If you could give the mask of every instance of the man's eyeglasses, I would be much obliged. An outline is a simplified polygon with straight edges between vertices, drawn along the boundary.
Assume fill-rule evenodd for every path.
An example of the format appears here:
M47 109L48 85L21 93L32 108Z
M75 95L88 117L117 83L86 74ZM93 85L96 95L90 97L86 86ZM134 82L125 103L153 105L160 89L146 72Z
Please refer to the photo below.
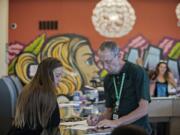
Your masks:
M98 61L103 65L111 65L113 61L117 55L115 55L110 58Z

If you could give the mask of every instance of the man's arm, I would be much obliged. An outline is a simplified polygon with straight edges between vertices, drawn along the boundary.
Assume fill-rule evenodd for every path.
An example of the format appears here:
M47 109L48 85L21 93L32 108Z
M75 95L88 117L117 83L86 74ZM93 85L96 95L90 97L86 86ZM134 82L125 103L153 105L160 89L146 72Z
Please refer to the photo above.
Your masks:
M113 110L112 108L106 108L106 109L99 117L99 121L103 120L104 119L111 119Z
M148 111L148 101L143 99L141 99L139 103L139 107L138 107L134 110L128 114L119 118L120 119L113 120L109 120L105 119L99 122L97 125L98 128L107 127L116 127L122 125L126 125L134 122L147 114L148 113L147 109Z
M103 114L97 115L89 115L87 119L87 121L88 125L93 126L94 126L99 122L105 119L111 119L112 112L112 108L106 108L105 112L101 113Z
M148 114L148 101L143 99L142 98L139 102L139 106L134 110L128 114L119 118L117 121L118 125L126 125L134 122L144 116Z

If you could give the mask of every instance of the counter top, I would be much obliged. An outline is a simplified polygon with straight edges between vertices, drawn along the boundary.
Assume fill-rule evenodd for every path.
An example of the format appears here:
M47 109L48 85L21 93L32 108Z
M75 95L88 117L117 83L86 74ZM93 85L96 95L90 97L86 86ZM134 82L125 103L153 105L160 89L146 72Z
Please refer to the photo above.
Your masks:
M179 135L180 133L180 128L177 128L177 127L180 123L180 97L170 96L172 97L152 97L151 103L149 105L148 114L149 112L150 121L153 122L168 122L170 123L169 126L170 135ZM61 135L76 135L74 134L83 135L107 135L113 130L111 129L93 129L83 130L72 128L67 128L67 126L60 126L61 131ZM63 108L67 108L65 110L65 112L61 107L60 111L61 113L63 112L63 115L61 114L61 116L65 116L66 118L72 115L76 116L80 116L80 113L78 112L83 111L79 108L76 108L79 106L75 106L75 109L73 109L74 107L72 103L71 106L69 106L65 107L63 104ZM105 110L104 103L100 102L102 103L98 104L96 104L96 108L98 105L98 109L102 111L104 108ZM88 108L86 105L85 108ZM91 108L90 109L91 111Z

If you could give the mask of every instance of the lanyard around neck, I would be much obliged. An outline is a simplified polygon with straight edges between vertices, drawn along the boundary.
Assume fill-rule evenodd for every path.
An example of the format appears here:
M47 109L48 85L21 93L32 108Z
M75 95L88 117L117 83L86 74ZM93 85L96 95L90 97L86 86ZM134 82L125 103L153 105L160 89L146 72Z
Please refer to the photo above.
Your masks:
M116 102L116 106L118 107L120 103L120 100L123 87L125 78L125 73L123 73L123 74L120 87L119 90L119 95L118 92L117 87L115 79L115 77L113 77L113 81L115 90Z

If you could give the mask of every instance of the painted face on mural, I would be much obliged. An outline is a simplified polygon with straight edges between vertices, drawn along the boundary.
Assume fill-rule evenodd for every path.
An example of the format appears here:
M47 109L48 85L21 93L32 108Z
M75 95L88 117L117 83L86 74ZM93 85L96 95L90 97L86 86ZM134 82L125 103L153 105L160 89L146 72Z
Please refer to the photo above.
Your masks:
M97 77L99 69L98 68L95 63L94 59L93 58L93 53L88 45L84 45L86 46L82 46L77 50L76 54L77 66L78 66L80 70L82 75L83 75L83 80L84 78L85 84L91 85L90 84L90 80L95 77Z

